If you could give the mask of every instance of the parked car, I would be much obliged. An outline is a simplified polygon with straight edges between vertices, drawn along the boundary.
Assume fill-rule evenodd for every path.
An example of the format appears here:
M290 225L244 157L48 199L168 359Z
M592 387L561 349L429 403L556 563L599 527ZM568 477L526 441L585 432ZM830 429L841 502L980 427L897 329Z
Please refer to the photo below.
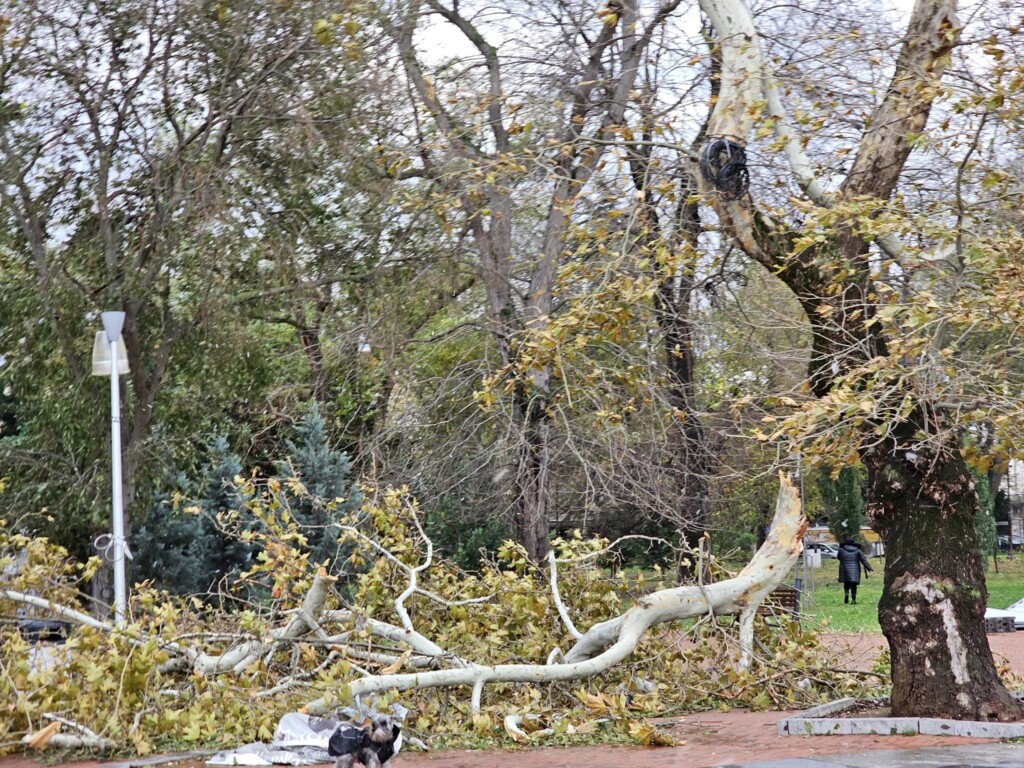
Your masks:
M1006 535L1001 535L997 537L997 542L1000 549L1004 551L1010 549L1010 536ZM1024 536L1018 534L1012 537L1013 549L1024 548Z
M71 625L67 622L49 619L24 619L18 622L18 629L23 638L31 643L48 642L63 644L69 636Z
M810 542L805 544L805 551L815 551L820 552L822 558L829 559L838 559L838 545L833 543Z

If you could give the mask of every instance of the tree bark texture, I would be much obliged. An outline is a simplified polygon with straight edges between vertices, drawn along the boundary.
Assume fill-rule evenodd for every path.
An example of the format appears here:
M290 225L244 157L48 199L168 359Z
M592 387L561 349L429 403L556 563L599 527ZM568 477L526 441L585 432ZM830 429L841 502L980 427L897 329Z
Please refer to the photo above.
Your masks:
M894 716L929 716L979 720L1012 720L1021 717L1021 706L999 682L985 632L983 616L987 600L983 568L983 554L978 547L974 524L977 500L973 478L955 443L940 453L919 448L920 418L901 423L893 440L864 452L863 459L869 474L869 519L887 548L884 587L878 610L880 624L890 646L892 667L892 708Z
M549 512L550 446L552 427L551 418L547 411L546 399L538 393L520 395L517 399L516 408L519 415L518 467L515 480L517 489L513 518L514 527L518 538L533 561L539 563L547 556L548 545Z

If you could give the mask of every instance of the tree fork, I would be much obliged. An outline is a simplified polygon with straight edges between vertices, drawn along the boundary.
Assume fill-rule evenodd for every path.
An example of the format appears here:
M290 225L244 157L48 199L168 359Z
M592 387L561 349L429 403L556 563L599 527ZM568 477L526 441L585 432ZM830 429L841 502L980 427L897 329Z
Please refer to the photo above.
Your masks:
M947 428L927 402L918 401L914 412L885 425L890 438L879 442L871 424L864 426L858 451L869 472L868 514L887 548L886 582L878 613L892 652L894 714L1008 720L1020 717L1022 709L1000 683L984 633L983 614L986 598L984 576L973 523L978 500L955 431ZM711 197L726 228L744 251L779 277L802 303L815 337L808 382L817 396L830 395L839 377L873 358L890 356L884 337L871 324L874 299L863 271L869 245L848 228L833 235L827 251L821 248L793 253L794 230L757 212L748 201L731 201ZM889 89L862 138L852 171L840 188L839 197L871 196L881 203L890 199L914 143L906 139L923 131L951 48L959 38L955 0L916 0ZM763 53L753 18L744 0L700 0L718 33L723 57L722 83L708 135L748 137L760 112L754 105L765 102L792 169L806 195L817 205L828 207L837 199L824 193L787 117ZM861 267L859 276L845 277L832 291L831 269L850 264ZM827 302L833 311L822 315L816 309ZM915 396L913 387L906 387L895 394Z

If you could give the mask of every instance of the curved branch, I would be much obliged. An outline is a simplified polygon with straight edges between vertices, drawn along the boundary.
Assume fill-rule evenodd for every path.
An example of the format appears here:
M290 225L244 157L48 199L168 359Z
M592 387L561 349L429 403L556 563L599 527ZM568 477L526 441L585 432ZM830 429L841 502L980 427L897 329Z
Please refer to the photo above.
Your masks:
M508 134L503 121L503 101L504 97L497 49L487 41L475 26L455 9L449 9L436 0L427 0L428 6L458 28L473 44L484 58L488 70L490 87L490 99L488 105L488 119L495 142L495 148L498 153L507 153L509 149Z
M558 613L570 635L577 640L581 639L583 636L575 626L571 619L559 593L557 570L557 562L553 551L548 551L549 571L549 577L553 599L555 605Z
M721 615L738 613L748 606L760 604L764 597L781 582L801 552L803 534L807 526L797 491L787 477L780 475L780 486L775 515L766 541L752 559L736 577L713 584L684 586L653 593L622 615L594 626L565 656L567 662L588 658L614 641L633 618L632 614L654 601L658 610L679 613L658 621L669 621L711 613Z
M560 664L504 664L489 666L471 664L463 668L363 677L347 686L351 695L357 696L391 690L398 691L435 687L472 686L477 693L485 684L502 682L543 683L580 679L601 673L631 656L645 632L654 625L710 613L721 615L739 613L756 607L783 579L802 550L802 538L807 526L797 491L787 477L780 476L780 488L775 516L765 543L748 565L735 578L706 586L695 585L658 591L643 598L619 617L596 625L585 633ZM307 710L314 715L323 712L332 704L328 698L309 703Z

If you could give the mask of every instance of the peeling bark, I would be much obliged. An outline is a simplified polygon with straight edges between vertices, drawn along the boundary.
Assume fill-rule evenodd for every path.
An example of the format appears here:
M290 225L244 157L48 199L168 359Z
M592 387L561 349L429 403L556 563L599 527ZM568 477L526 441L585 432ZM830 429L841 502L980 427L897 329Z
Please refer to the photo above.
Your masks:
M928 716L983 720L1015 720L1021 716L1021 705L1006 691L998 678L985 632L983 616L987 600L983 568L983 555L977 545L973 523L978 503L973 480L956 444L939 453L926 452L912 439L921 433L908 421L891 441L864 453L864 460L869 472L869 519L885 543L887 555L883 596L879 604L879 621L890 646L892 662L892 706L894 716Z

